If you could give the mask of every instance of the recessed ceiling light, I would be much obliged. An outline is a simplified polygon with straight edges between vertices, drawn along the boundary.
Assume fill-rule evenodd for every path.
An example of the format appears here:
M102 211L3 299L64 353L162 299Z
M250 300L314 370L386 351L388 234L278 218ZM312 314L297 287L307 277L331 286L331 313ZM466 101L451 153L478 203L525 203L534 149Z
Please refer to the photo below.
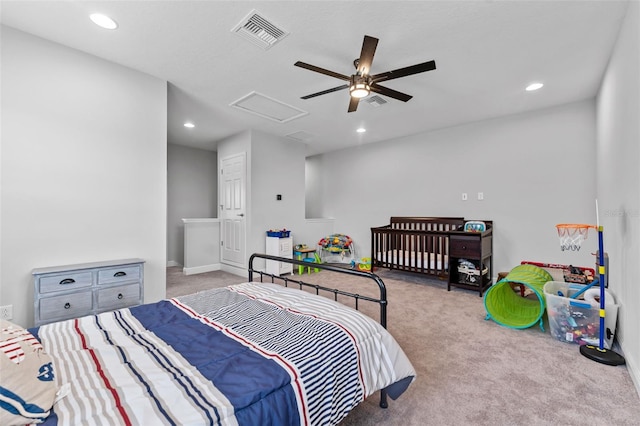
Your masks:
M358 128L356 131L356 132L361 133L367 132L366 131L366 129L361 127L362 128Z
M542 83L531 83L526 87L526 91L534 91L539 89L543 87L545 85Z
M195 126L194 124L190 122L186 122L185 124L184 122L184 127L190 128L194 128Z
M114 20L107 16L103 14L98 13L90 14L90 19L97 25L103 28L108 29L115 29L119 26Z

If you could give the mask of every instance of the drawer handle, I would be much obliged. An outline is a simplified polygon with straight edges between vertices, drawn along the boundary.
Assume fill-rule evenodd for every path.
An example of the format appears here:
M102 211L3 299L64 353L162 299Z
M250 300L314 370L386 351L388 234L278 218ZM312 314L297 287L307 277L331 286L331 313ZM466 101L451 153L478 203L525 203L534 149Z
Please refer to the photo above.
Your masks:
M121 293L119 293L117 297L118 299L122 299L123 298L123 294Z
M68 301L66 304L65 302L64 308L66 309L70 309L71 305Z
M467 247L463 245L461 248L463 249L461 250L466 250L467 248Z
M66 278L59 282L60 285L64 285L71 284L75 283L75 280L71 278Z
M125 273L127 272L121 271L114 273L114 277L120 277L128 275Z

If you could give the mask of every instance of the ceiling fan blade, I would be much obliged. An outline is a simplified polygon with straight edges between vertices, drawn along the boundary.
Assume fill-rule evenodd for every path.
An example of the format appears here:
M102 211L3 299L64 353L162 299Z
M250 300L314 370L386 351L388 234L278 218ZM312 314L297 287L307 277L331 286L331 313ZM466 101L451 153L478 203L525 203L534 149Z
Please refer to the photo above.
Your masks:
M377 45L379 40L373 37L365 35L364 38L360 56L358 62L357 71L362 75L369 75L374 56Z
M345 89L346 89L350 86L347 84L339 86L319 92L311 94L301 97L301 99L309 99L318 96L326 94Z
M424 72L429 71L436 69L435 61L431 60L431 61L426 62L382 73L371 76L373 82L378 82L390 80L411 75Z
M352 112L356 111L359 103L360 98L350 97L349 107L348 108L348 112Z
M303 68L320 73L326 75L343 80L348 81L351 77L341 74L322 68L299 61L293 65Z
M412 98L412 96L392 89L373 83L371 86L371 91L376 93L396 99L401 101L406 102Z

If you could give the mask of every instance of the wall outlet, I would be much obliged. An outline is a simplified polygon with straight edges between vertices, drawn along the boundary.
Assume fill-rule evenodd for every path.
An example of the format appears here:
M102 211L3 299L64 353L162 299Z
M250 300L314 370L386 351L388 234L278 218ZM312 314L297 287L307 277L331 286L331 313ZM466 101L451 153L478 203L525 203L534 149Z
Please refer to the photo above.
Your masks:
M467 193L462 193L462 195L461 199L464 201L465 201L469 198L468 197Z
M11 320L13 317L13 306L11 305L6 305L4 306L0 306L0 319Z

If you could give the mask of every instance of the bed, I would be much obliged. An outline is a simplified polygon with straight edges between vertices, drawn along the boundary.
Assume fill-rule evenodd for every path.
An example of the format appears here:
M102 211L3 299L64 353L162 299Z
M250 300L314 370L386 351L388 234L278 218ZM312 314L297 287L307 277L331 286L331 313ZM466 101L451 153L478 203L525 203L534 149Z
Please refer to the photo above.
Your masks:
M361 277L363 286L369 282L376 286L377 296L373 297L304 282L289 276L279 278L254 268L256 258L305 265L302 261L254 253L249 261L249 280L244 283L153 303L45 325L28 330L41 342L44 354L51 357L59 400L50 412L42 412L46 424L141 424L300 425L336 425L361 401L380 390L380 406L387 407L387 395L394 399L400 396L415 378L415 370L402 350L386 330L386 291L383 281L373 274L320 264L318 268ZM379 304L379 323L356 310L361 303ZM356 309L340 304L337 297L354 299ZM322 292L329 292L332 298L324 297Z

